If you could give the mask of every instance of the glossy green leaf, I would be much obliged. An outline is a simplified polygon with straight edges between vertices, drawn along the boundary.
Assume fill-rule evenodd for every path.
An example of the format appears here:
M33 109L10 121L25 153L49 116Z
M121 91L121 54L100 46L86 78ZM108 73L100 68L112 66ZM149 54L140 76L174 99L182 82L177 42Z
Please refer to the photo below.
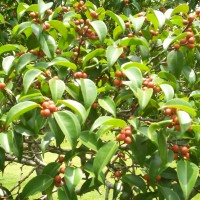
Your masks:
M61 80L57 80L52 78L49 82L49 85L53 101L56 102L57 100L61 100L62 98L62 96L65 90L65 85L63 81Z
M129 17L134 29L137 34L141 29L145 20L145 17L140 17L134 18L134 17L130 15Z
M53 178L57 175L58 172L60 167L60 163L54 162L50 162L52 163L48 163L48 165L46 165L43 169L42 174L44 174L48 175Z
M102 55L105 53L105 50L101 48L99 48L87 54L83 59L83 66L86 66L87 62L94 58L94 57Z
M192 115L192 116L196 116L196 113L194 109L190 103L182 99L176 98L171 100L170 100L162 106L162 109L167 107L176 108L183 110L188 113Z
M104 123L109 120L113 118L109 116L100 116L100 117L96 119L92 126L90 130L91 132L98 128L99 127Z
M118 127L123 128L127 125L125 121L121 119L117 119L114 118L110 119L104 122L103 125L113 125L114 127Z
M6 75L8 75L13 65L13 62L15 58L14 56L8 56L4 58L2 62L2 67Z
M41 34L40 36L40 40L39 40L41 47L43 51L47 56L48 58L52 58L54 55L54 53L56 49L56 43L53 37L47 34Z
M76 147L78 141L77 140L80 134L81 128L79 121L75 115L71 112L67 111L61 111L59 112L55 112L54 115L57 123L64 134L67 140L70 144L73 149Z
M108 66L109 68L113 66L123 52L123 48L121 48L113 46L109 46L106 51L106 57L108 62Z
M15 34L18 35L24 32L25 32L26 29L30 29L31 27L31 22L27 21L28 22L23 22L20 24L15 26L12 33L15 35Z
M73 70L76 70L77 68L75 64L66 59L62 57L57 57L53 59L48 65L49 66L55 65L56 66L62 66L70 68Z
M12 51L16 51L14 50L18 51L18 50L22 51L26 49L21 45L15 44L7 44L0 47L0 55L6 52Z
M93 167L95 175L98 176L100 173L104 168L111 160L112 158L115 154L118 149L118 146L116 142L109 142L107 143L100 148L96 155L94 159Z
M31 62L36 60L37 58L36 56L30 53L27 53L21 56L20 57L16 64L15 65L17 72L19 73L25 68L27 64Z
M63 200L63 199L67 200L71 200L71 196L70 198L68 194L65 190L65 188L61 187L58 189L58 200Z
M20 20L20 19L24 14L26 10L26 9L30 6L25 3L19 3L18 7L17 8L17 19Z
M87 109L92 105L95 100L97 96L97 90L96 86L93 81L92 81L89 79L80 79L80 83L81 91L83 96L85 108Z
M197 90L193 91L190 95L190 97L196 98L200 98L200 90Z
M127 67L129 68L125 67L128 65L122 65L122 67L121 67L123 72L131 82L135 82L139 88L141 88L143 80L143 77L141 72L140 69L139 69L135 67Z
M58 102L58 104L62 104L66 106L77 113L79 116L82 124L86 122L85 121L87 117L87 113L84 107L81 103L77 102L78 101L67 99L69 100L58 100L57 104Z
M165 23L165 21L166 19L164 14L160 11L156 10L152 10L152 11L156 17L158 21L158 25L159 29L161 29Z
M187 14L189 10L189 6L186 4L181 4L179 5L175 8L173 10L171 15L173 15L179 13L183 13Z
M109 10L107 10L105 14L111 17L121 28L124 33L125 30L125 24L122 18L118 15Z
M166 200L180 200L180 199L177 193L170 188L164 187L159 186L159 189L163 195Z
M182 70L183 74L190 84L194 84L196 81L196 76L195 72L192 68L188 66L184 66L183 68L183 72Z
M148 104L151 98L153 93L153 89L151 88L149 88L145 90L140 89L139 88L137 92L138 96L139 105L141 110L144 110L145 108Z
M122 67L125 71L127 69L133 67L137 68L142 71L146 71L145 72L150 70L150 67L145 65L144 63L132 62L127 62L123 64Z
M41 175L38 175L30 180L24 187L21 194L20 198L23 200L27 199L29 196L45 191L53 182L53 178L51 176L43 174L39 174Z
M25 74L23 78L24 92L27 93L31 84L32 84L35 78L39 76L39 75L43 72L38 69L30 69L32 70L28 70Z
M52 20L47 22L51 25L51 28L55 28L62 36L66 41L68 34L66 26L60 21L56 20Z
M141 37L140 38L138 37L130 38L126 37L122 39L120 43L120 46L129 46L133 45L138 46L136 45L141 45L148 48L149 45L145 38Z
M168 84L163 84L159 85L163 92L165 96L165 100L168 101L172 99L173 99L174 95L174 90L172 86Z
M0 171L4 171L4 166L5 168L4 164L5 166L5 150L4 149L0 147Z
M5 23L5 20L2 14L0 12L0 22Z
M20 116L29 111L38 107L40 107L40 105L34 102L30 101L24 101L26 102L21 102L13 106L9 111L7 115L6 122L6 126L7 128L9 124Z
M45 4L43 0L38 0L38 13L41 20L44 15L46 10L50 9L52 7L53 3L53 2L46 3Z
M177 164L177 173L179 182L185 198L186 200L189 199L189 196L192 191L194 186L195 186L196 181L199 174L199 170L197 166L193 163L189 161L185 160L179 160Z
M177 113L178 118L180 126L181 126L181 132L183 132L187 131L191 124L192 120L190 117L190 116L187 112L180 110L178 110Z
M108 112L111 113L115 118L116 116L116 106L113 100L113 99L108 96L103 98L98 99L98 102L100 106Z
M90 23L92 27L93 27L96 32L101 43L103 43L103 42L105 39L108 31L107 28L106 24L102 21L95 20L97 21L93 21Z

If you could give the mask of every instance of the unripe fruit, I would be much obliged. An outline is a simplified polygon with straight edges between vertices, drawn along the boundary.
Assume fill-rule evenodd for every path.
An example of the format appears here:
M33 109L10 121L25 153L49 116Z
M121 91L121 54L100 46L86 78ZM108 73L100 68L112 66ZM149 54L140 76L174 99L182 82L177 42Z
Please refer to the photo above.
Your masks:
M125 138L124 141L126 144L130 144L132 141L131 136L130 138L129 136Z
M116 136L116 140L119 141L124 141L126 137L125 134L119 134Z
M174 144L171 148L171 149L174 153L178 153L179 149L179 146L176 144Z
M184 147L181 147L180 152L182 155L186 155L187 154L189 150L188 149L186 146L182 146Z
M159 181L160 181L162 177L159 175L157 177L156 175L156 180Z
M6 86L6 84L4 83L0 83L0 90L4 90Z

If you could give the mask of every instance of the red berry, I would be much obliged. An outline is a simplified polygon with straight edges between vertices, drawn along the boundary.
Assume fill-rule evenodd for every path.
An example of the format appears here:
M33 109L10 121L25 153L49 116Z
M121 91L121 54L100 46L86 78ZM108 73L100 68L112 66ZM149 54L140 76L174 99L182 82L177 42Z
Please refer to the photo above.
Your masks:
M188 43L190 44L187 44L188 49L193 49L195 46L195 44Z
M154 88L154 86L155 86L153 82L149 81L151 82L148 82L147 87L150 88Z
M189 159L190 158L190 154L188 153L187 152L184 156L185 159Z
M65 167L61 167L60 169L60 173L64 174L66 168Z
M82 74L82 78L86 79L87 77L88 79L88 76L84 71Z
M116 138L117 141L124 141L126 137L125 134L121 134L121 133L117 135Z
M149 180L149 175L148 174L144 174L143 177L145 180Z
M43 110L44 109L45 109L49 108L49 104L50 105L48 101L46 101L42 103Z
M171 148L171 149L174 153L178 153L179 149L179 146L176 144L174 144Z
M188 43L193 44L195 43L195 37L191 37L188 39Z
M186 25L190 22L189 21L184 19L182 23L184 24L182 25Z
M164 114L168 116L172 115L172 109L171 108L167 108L164 110Z
M181 146L180 152L182 155L186 155L187 154L189 150L188 151L188 147L184 146L182 148Z
M115 171L114 176L117 177L121 177L122 173L119 171Z
M94 18L98 18L98 14L94 11L91 11L90 14L91 17Z
M125 138L124 141L126 144L130 144L132 141L131 136L130 138L129 136Z
M64 158L65 159L63 156L59 156L58 161L60 163L64 162Z
M50 104L52 105L49 105L49 110L52 112L56 112L58 110L56 106L54 104Z
M154 92L156 93L160 92L160 87L156 86L154 86L153 89Z
M132 131L130 130L125 130L125 133L126 137L130 137L132 135Z
M190 13L188 16L188 20L189 22L193 22L193 21L195 18L194 14Z
M175 114L171 116L172 121L173 119L174 124L178 124L179 122L177 115L175 115Z
M40 110L42 111L40 112L42 116L47 117L48 117L52 114L51 113L49 109L42 109L44 110Z
M175 44L174 47L175 50L179 50L180 46L179 44Z
M159 175L157 177L156 175L156 180L159 181L160 181L162 177Z
M178 158L178 153L174 153L174 160L177 160Z
M29 15L31 18L36 18L36 13L34 12L30 12Z
M115 74L115 76L119 78L122 77L122 72L120 71L116 71Z
M0 90L4 90L6 86L6 84L4 83L0 83Z
M119 86L121 83L121 81L117 79L113 79L115 80L113 81L115 86Z
M54 177L54 182L56 183L60 183L62 179L59 175L58 175Z
M176 131L180 131L181 129L180 125L178 123L176 126L175 124L175 129Z

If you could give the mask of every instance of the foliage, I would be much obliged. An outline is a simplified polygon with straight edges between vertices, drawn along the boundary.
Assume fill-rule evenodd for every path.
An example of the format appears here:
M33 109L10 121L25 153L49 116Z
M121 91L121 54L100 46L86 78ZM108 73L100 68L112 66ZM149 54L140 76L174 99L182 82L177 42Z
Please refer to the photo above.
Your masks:
M199 1L138 1L134 0L114 1L37 1L0 1L0 100L1 104L0 121L0 171L4 171L6 161L17 162L32 166L38 174L21 189L22 179L15 187L19 188L17 195L8 190L5 185L1 186L0 196L11 199L26 199L37 193L41 193L41 198L52 199L52 192L57 192L59 199L77 199L81 195L96 190L104 184L106 188L105 199L113 190L112 199L121 199L190 199L197 195L200 188L199 168L200 164L200 147L199 102L200 92L199 83L200 45L200 11L196 6ZM50 163L43 163L42 156L47 152L52 152L58 155L57 161ZM79 157L81 166L77 166L72 163L73 157Z

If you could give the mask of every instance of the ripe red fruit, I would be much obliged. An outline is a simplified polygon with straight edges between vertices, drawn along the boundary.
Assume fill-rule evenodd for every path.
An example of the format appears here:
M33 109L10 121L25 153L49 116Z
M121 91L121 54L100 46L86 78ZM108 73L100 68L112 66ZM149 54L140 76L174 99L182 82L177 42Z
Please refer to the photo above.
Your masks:
M40 114L45 117L49 117L51 114L50 110L48 109L45 109L41 110Z
M172 115L172 109L171 108L167 108L164 110L164 114L168 116Z
M64 161L64 157L63 156L59 156L58 161L59 163L63 163Z
M56 112L58 110L56 106L53 104L49 105L49 108L48 109L52 112Z
M179 146L176 144L174 144L171 148L171 149L174 153L178 153L179 149Z
M189 22L193 22L195 18L194 14L190 13L188 16L188 20Z
M130 138L129 136L125 138L124 141L126 144L130 144L132 141L131 136Z
M156 86L154 86L153 91L156 93L160 92L160 87Z
M121 133L117 135L116 138L117 141L124 141L126 137L125 134L121 134Z
M68 12L69 10L67 7L63 6L62 5L62 9L64 12Z
M179 122L177 115L175 115L175 114L171 116L172 121L173 119L174 124L178 124Z
M151 82L148 82L147 87L150 88L154 88L154 86L155 86L153 82L149 81Z
M184 24L182 25L186 25L190 22L189 21L184 19L182 23Z
M65 167L61 167L60 169L60 173L64 174L66 168Z
M187 32L187 34L186 38L188 39L195 36L194 35L192 32Z
M57 49L56 52L56 54L61 54L62 51L59 49Z
M190 44L187 44L188 49L193 49L195 46L195 44L188 43Z
M6 86L6 84L4 83L0 83L0 90L4 90Z
M187 39L185 38L184 38L180 40L180 44L183 45L187 43Z
M143 177L145 180L149 180L149 175L148 174L144 174Z
M180 131L181 129L180 125L178 124L174 126L174 127L176 131Z
M74 75L75 78L82 78L82 72L76 72Z
M121 177L122 173L119 171L115 171L114 176L117 177Z
M92 105L93 110L94 109L97 109L98 103L96 102L95 101Z
M117 79L113 79L115 80L113 81L115 86L119 86L121 83L121 81Z
M177 160L178 158L178 153L174 153L174 160Z
M82 78L85 78L83 79L88 78L88 76L84 71L82 74Z
M59 175L56 175L54 178L54 182L56 183L60 183L62 179Z
M94 18L98 18L98 14L94 11L91 11L90 14L91 17Z
M53 10L49 9L45 12L49 15L53 14L52 13L52 11Z
M182 148L181 146L180 152L182 155L186 155L187 154L189 150L188 151L188 147L184 146Z
M132 135L132 131L130 130L125 130L125 133L126 137L130 137Z
M130 27L130 23L128 22L126 22L125 25L126 28L129 28Z
M80 7L82 7L84 5L84 1L80 1L78 5Z
M156 180L159 181L160 181L162 177L159 175L157 177L156 175Z
M30 12L29 15L31 18L36 18L36 13L34 12Z
M49 108L49 104L50 105L48 101L46 101L42 103L43 110L44 109Z
M194 44L195 42L195 37L191 37L188 39L188 43Z
M186 153L184 157L185 159L189 159L190 158L190 154L188 153Z
M116 71L115 74L115 76L119 78L122 77L122 72L120 71Z
M175 44L174 47L175 50L179 50L180 46L179 44Z

